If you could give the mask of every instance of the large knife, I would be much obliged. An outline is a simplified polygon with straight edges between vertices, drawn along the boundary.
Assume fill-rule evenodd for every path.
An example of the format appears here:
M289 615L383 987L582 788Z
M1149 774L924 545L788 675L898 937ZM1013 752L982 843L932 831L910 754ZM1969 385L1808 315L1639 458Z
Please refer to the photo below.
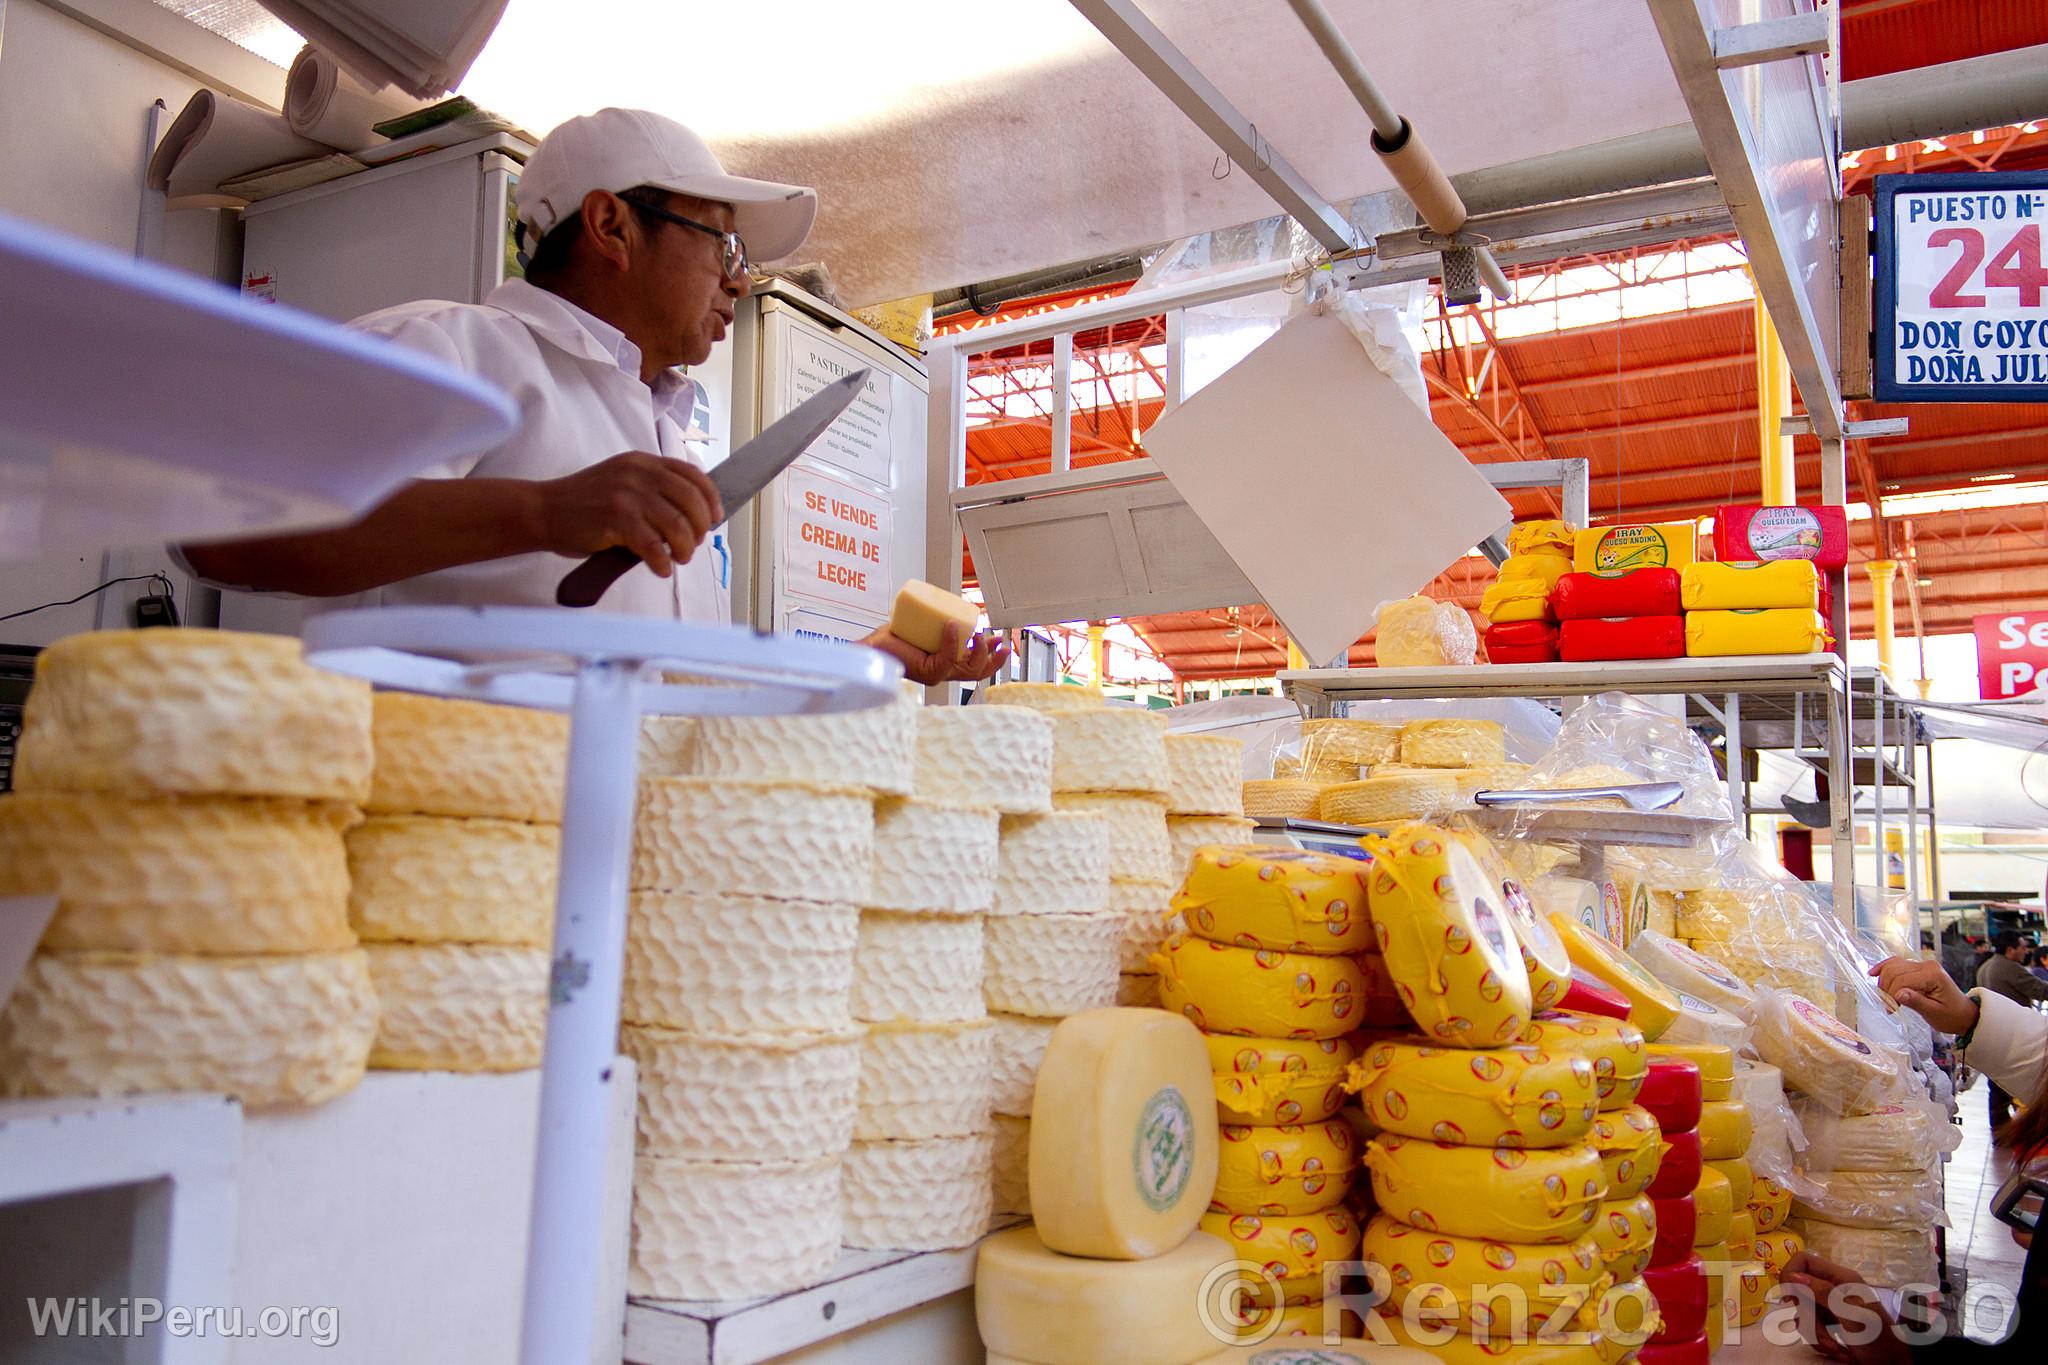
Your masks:
M710 472L709 477L720 496L728 519L763 489L833 425L861 392L872 370L864 368L828 384L750 440ZM642 561L636 552L617 545L590 556L561 579L556 595L557 604L567 607L593 606L617 579Z

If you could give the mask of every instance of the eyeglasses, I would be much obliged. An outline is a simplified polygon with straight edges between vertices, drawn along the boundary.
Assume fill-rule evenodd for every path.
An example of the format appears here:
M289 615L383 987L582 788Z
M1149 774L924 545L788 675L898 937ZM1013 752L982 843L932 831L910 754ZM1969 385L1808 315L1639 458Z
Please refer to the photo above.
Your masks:
M696 221L659 206L629 198L624 200L635 209L665 221L692 229L720 239L722 243L722 268L726 282L736 282L748 273L749 263L744 241L738 232L723 230Z

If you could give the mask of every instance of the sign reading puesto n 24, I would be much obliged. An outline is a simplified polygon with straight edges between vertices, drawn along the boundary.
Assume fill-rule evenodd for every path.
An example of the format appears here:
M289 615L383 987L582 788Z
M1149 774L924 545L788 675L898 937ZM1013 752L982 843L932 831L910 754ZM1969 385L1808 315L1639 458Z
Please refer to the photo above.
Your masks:
M2005 173L1880 176L1876 178L1874 393L1881 400L1934 402L2032 402L2048 400L2048 218L2048 173Z

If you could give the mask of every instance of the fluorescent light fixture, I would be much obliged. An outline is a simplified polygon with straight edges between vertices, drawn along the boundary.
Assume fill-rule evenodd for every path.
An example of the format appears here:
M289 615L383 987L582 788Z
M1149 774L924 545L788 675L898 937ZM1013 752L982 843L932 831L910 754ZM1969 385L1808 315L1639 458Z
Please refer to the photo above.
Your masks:
M1968 481L1973 484L1983 484L2007 482L2015 480L2018 476L2010 472L1973 475Z
M2048 482L2035 481L1959 489L1902 494L1883 498L1883 508L1887 518L2006 507L2031 506L2048 504Z

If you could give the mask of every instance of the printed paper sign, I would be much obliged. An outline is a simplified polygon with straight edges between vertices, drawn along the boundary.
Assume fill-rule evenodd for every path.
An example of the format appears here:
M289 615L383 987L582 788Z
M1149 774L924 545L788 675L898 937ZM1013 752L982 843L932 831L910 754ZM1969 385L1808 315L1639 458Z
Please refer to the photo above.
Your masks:
M784 589L791 594L886 618L891 609L895 584L891 564L891 507L887 498L798 465L792 468L783 479L785 504Z
M822 462L886 486L893 486L893 456L891 434L891 375L879 366L873 368L860 396L806 452L806 458ZM803 327L791 327L788 332L790 355L786 412L837 380L870 365L868 361L854 351L821 338Z

